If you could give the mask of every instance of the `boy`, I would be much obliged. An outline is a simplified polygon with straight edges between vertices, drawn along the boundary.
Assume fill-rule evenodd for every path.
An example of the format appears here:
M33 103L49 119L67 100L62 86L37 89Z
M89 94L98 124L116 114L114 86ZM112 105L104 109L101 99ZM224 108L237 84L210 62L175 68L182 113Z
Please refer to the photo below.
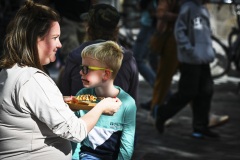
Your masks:
M120 109L117 113L112 116L102 115L95 127L91 130L86 139L81 143L81 147L80 156L82 160L89 158L100 159L106 159L111 160L119 159L130 160L133 154L134 140L136 120L136 107L135 100L127 93L119 87L113 84L115 78L122 63L123 55L122 53L123 51L118 44L112 41L107 41L99 43L90 45L85 48L84 49L81 54L82 60L82 64L80 67L80 73L83 84L85 88L81 89L76 95L89 94L99 97L118 97L122 101L122 105ZM83 110L77 112L81 117L89 111Z

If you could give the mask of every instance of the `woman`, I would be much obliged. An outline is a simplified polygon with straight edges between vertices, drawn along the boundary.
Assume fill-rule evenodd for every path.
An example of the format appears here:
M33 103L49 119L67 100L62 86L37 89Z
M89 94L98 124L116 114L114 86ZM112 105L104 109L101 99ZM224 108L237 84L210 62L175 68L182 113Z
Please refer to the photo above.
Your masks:
M0 73L0 152L0 159L32 159L36 160L41 159L49 159L66 160L71 159L71 148L70 141L80 142L86 137L88 132L93 128L102 113L113 114L118 110L121 104L121 100L114 98L106 98L100 102L87 114L79 119L77 118L64 101L62 95L57 87L50 77L44 71L44 65L48 64L55 61L55 56L57 49L61 48L61 44L59 40L60 32L59 19L59 15L50 8L33 2L29 0L20 8L15 17L8 27L8 33L5 40L4 54L0 61L0 68L2 69Z

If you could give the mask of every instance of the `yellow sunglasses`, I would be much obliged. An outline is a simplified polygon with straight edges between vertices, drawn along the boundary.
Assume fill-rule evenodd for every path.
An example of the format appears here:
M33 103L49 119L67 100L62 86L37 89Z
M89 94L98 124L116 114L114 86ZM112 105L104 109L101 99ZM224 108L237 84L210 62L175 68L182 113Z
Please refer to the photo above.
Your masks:
M80 65L80 72L81 70L84 75L88 74L90 68L90 70L108 70L110 70L108 71L113 72L113 70L105 68L98 67L92 66L90 66Z

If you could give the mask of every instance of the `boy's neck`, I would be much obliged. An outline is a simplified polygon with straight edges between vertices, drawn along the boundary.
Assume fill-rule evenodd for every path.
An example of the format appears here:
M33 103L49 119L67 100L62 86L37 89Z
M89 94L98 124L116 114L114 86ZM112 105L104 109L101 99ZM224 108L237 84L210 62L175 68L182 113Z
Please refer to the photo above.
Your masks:
M95 87L95 92L97 97L113 97L111 98L117 97L119 93L119 89L115 88L115 85L114 87L113 82L110 86L109 84L99 87Z

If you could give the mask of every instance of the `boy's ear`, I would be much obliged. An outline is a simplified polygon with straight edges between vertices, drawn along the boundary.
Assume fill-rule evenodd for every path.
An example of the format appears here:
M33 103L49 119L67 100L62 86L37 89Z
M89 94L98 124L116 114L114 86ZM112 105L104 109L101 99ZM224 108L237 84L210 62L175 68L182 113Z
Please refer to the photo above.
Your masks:
M112 74L110 70L105 70L104 76L103 79L106 80L110 79Z

